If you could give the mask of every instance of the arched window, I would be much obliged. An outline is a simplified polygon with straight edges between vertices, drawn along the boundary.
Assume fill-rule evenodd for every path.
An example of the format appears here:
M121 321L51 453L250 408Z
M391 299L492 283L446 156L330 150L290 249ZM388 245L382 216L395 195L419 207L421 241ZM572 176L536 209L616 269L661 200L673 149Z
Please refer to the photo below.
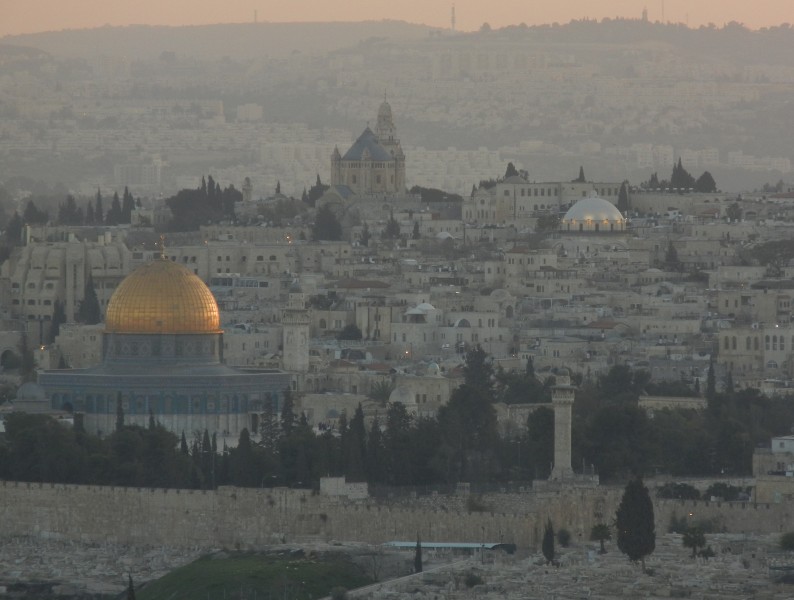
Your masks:
M746 345L745 349L748 351L752 350L751 349L751 339L748 335L748 337L746 337Z
M771 336L767 335L765 337L765 350L768 351L770 350L770 337Z

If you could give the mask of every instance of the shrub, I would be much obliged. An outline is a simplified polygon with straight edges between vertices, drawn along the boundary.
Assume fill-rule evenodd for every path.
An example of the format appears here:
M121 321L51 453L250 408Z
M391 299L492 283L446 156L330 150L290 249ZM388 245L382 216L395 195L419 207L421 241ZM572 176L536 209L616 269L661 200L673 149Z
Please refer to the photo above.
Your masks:
M724 501L735 501L749 498L749 489L731 485L723 482L718 482L713 484L705 491L704 496L705 499L718 498Z
M347 591L344 587L339 586L332 588L330 592L330 596L332 600L347 600Z
M557 540L562 547L568 547L570 543L571 535L568 530L563 528L557 532Z
M687 499L696 500L700 499L700 494L696 488L688 484L682 483L667 483L659 488L657 491L657 497L664 499Z
M779 542L781 549L789 551L794 550L794 532L788 532L781 535L780 542Z
M465 585L469 588L471 588L478 585L482 585L484 582L480 576L472 572L466 574L464 581Z
M676 513L673 513L670 518L670 521L668 527L668 533L684 533L688 527L687 520L685 516L679 518Z

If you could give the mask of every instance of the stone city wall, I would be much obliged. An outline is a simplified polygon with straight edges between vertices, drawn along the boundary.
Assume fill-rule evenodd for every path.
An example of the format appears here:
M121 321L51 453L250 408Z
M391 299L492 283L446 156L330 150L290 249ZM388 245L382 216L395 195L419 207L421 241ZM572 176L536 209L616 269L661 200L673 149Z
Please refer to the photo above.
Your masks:
M520 547L537 548L547 519L551 518L556 529L567 528L575 540L586 540L594 523L611 523L622 492L618 487L471 496L429 496L410 501L353 501L316 495L310 491L281 488L257 489L223 487L215 491L178 490L0 482L0 537L27 536L90 542L212 548L253 548L276 543L315 540L343 540L379 543L391 540L414 541L418 535L426 541L514 543ZM656 501L657 532L664 533L674 512L680 517L691 512L699 519L719 518L722 530L777 533L794 529L794 510L782 505Z

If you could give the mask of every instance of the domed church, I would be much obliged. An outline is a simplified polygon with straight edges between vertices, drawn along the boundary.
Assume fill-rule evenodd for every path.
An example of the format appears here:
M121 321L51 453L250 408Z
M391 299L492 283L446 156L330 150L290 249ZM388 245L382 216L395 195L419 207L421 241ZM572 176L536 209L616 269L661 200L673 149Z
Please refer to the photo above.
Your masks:
M397 137L391 107L385 98L378 111L376 128L374 133L368 125L344 156L335 147L331 160L331 185L347 187L356 195L383 194L402 194L405 188L405 156Z
M204 429L235 440L242 428L257 433L260 416L268 403L277 412L285 389L290 386L290 374L274 369L243 370L227 367L222 362L223 335L217 301L203 281L182 265L162 257L136 269L121 282L108 302L103 339L103 362L100 366L84 369L47 370L39 373L38 381L48 395L52 409L74 412L77 421L81 418L87 432L105 434L115 430L119 410L123 411L125 423L146 426L150 416L172 431L188 435Z

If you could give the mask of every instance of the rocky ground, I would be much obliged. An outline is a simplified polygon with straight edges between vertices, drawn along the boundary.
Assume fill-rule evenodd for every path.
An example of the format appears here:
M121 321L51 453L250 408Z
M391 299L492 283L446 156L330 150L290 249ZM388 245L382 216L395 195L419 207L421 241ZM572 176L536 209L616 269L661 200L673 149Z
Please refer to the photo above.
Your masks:
M548 567L540 554L508 555L495 552L469 558L424 551L425 573L400 577L412 568L413 551L403 552L358 544L312 544L290 545L308 552L343 551L371 575L386 581L368 588L349 592L350 599L402 600L526 599L561 600L632 598L689 598L707 600L787 600L794 597L794 586L777 581L794 565L794 555L780 552L777 547L779 536L707 535L707 541L717 555L709 560L692 560L689 550L683 547L680 535L666 534L657 537L656 551L647 559L648 574L643 574L638 565L631 564L612 542L607 544L607 554L599 554L596 542L559 549L559 567ZM151 581L205 553L208 549L143 548L105 544L85 544L28 538L16 538L0 542L0 598L26 598L68 600L94 600L114 598L125 589L128 573L132 573L136 584Z
M173 569L192 561L205 551L198 549L186 550L166 547L144 548L111 544L87 544L32 538L13 538L0 541L0 598L24 598L93 599L114 598L127 587L128 574L132 574L135 583L156 579Z
M657 538L656 550L646 561L648 574L643 574L639 566L630 563L613 543L607 545L607 554L599 555L596 543L561 549L560 567L547 567L541 555L484 557L485 561L475 558L467 562L388 582L349 594L350 598L388 600L408 599L417 600L509 599L578 600L582 599L603 600L618 598L661 598L784 600L794 599L794 587L777 581L794 562L794 558L777 550L778 536L752 537L740 535L708 535L707 540L716 554L715 558L692 560L691 551L683 547L680 535L666 534Z

